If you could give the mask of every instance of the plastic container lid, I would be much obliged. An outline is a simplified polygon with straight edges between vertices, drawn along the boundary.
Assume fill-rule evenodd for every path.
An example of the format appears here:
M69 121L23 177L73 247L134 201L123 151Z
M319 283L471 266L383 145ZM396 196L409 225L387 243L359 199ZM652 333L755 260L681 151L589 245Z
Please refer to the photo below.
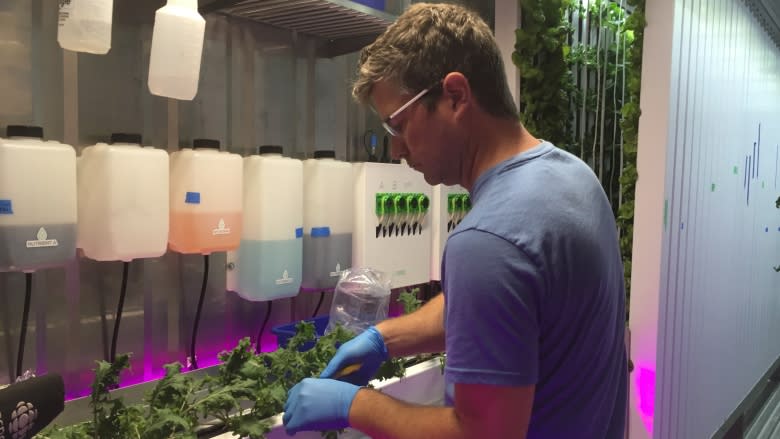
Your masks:
M140 145L142 142L142 137L140 134L132 133L112 133L111 136L110 143L115 144L115 143L134 144Z
M220 141L213 139L193 139L193 148L200 149L215 149L220 150Z
M283 154L283 147L279 145L262 145L257 148L256 153L261 155L266 154Z
M328 158L335 158L336 155L334 150L318 150L314 152L314 157L315 159Z
M6 130L8 138L15 137L37 138L42 139L43 137L43 128L38 126L13 125L9 125Z

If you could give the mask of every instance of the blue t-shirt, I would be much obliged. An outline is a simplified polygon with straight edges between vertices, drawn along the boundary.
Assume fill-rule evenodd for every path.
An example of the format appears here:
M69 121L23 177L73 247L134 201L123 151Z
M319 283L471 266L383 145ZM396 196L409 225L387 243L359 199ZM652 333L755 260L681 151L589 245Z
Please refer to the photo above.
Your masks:
M624 342L625 314L623 272L615 221L603 189L591 169L578 158L545 142L492 168L479 177L471 191L472 209L447 240L442 266L442 284L445 295L446 361L447 401L452 404L454 383L518 386L536 385L528 439L607 439L624 437L627 390L627 361Z

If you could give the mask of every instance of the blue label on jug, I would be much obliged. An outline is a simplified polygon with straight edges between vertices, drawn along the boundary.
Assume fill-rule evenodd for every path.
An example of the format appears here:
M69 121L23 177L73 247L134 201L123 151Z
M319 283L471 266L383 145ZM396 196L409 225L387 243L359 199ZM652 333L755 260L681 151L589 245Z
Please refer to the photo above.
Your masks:
M200 204L200 193L198 192L186 192L185 201L185 203L190 204Z
M0 215L13 215L12 202L11 200L4 200L0 199Z
M315 227L311 229L311 235L313 238L322 237L327 237L331 235L329 227Z
M296 238L302 238L303 236L303 229L301 226L300 228L296 228L295 232Z

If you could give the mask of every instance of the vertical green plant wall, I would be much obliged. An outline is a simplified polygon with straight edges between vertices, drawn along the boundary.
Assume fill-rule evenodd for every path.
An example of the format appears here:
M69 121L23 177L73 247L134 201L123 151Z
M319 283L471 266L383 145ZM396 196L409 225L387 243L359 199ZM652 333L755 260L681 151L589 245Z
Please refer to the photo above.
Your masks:
M643 33L645 25L644 0L520 0L522 22L517 32L513 62L519 69L521 78L520 105L521 118L526 128L536 136L545 139L577 155L590 165L604 187L617 220L625 272L627 292L630 284L635 182L637 178L636 162Z

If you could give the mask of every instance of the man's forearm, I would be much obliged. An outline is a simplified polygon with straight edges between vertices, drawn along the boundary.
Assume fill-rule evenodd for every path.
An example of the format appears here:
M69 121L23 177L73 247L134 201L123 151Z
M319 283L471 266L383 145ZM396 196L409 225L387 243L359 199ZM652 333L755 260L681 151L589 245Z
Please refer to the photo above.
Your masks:
M444 327L443 323L444 313L444 294L440 293L419 309L411 314L393 319L386 320L378 324L377 328L382 335L386 346L391 357L397 357L427 353L443 352L445 348Z
M350 409L349 416L350 425L366 434L373 439L410 439L414 438L437 439L456 439L468 437L460 423L453 407L428 407L411 405L397 400L374 390L365 388L358 391Z

